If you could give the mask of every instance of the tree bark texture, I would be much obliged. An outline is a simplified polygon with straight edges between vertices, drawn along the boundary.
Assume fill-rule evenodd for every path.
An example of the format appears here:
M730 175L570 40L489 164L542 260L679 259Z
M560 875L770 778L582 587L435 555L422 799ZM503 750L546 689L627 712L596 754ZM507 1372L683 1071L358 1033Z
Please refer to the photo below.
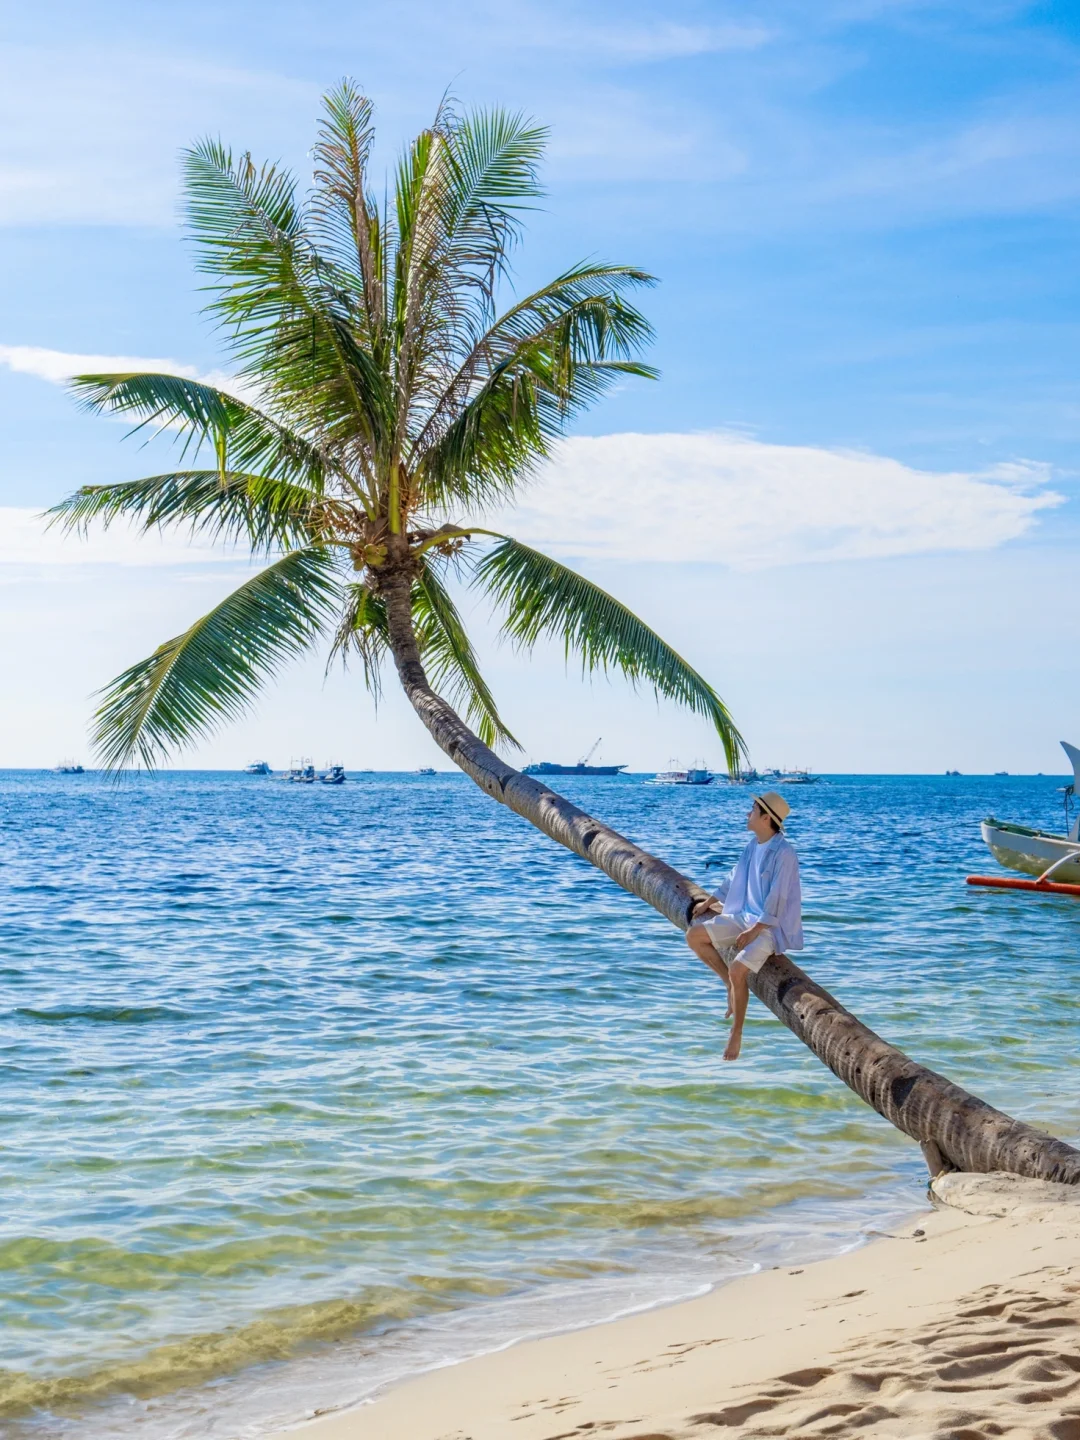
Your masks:
M932 1167L978 1172L1007 1171L1027 1177L1080 1185L1080 1151L1006 1115L905 1055L872 1031L784 955L776 955L749 979L752 992L827 1066L866 1103L919 1144L933 1160ZM517 771L486 746L427 684L412 628L408 580L404 576L384 583L391 646L402 686L422 722L444 753L486 793L595 866L686 931L694 903L707 895L697 884L533 778Z

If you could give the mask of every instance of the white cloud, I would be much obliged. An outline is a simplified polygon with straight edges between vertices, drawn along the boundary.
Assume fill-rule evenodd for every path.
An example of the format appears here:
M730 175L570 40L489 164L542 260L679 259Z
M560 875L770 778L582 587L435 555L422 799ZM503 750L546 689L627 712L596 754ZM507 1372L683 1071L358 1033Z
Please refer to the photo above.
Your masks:
M522 539L564 556L614 560L715 563L742 570L795 563L875 558L942 551L990 549L1025 534L1041 510L1062 503L1063 497L1047 488L1048 467L1023 461L985 473L932 472L915 469L887 457L803 446L775 445L728 433L630 435L566 440L516 508L498 519Z
M258 400L255 388L220 370L200 373L196 367L168 358L89 354L59 351L43 347L0 345L0 365L14 372L30 375L52 384L63 385L79 374L108 374L134 372L164 373L201 381L253 403Z
M219 131L230 138L254 131L271 154L279 151L294 126L310 124L318 87L274 74L214 63L182 50L180 43L135 45L127 37L86 41L61 32L40 44L6 43L0 50L0 224L84 223L172 225L176 221L177 151L198 136Z
M1051 467L1032 461L1007 462L981 472L934 472L915 469L885 456L813 447L769 444L739 434L718 432L570 438L563 443L515 508L500 519L520 537L562 555L621 560L690 561L746 569L777 565L993 548L1026 533L1042 510L1062 503L1064 497L1050 489ZM45 530L35 511L0 510L0 564L176 564L235 558L235 552L188 544L180 537L146 539L134 531L95 532L88 542ZM77 354L38 347L0 345L0 365L59 385L79 373L151 369L196 378L197 369L170 359ZM243 393L234 378L218 371L203 378L235 393Z
M525 37L533 45L561 51L579 58L584 54L624 62L648 62L726 52L755 50L769 43L774 32L759 24L702 25L671 23L644 26L628 24L624 17L610 25L554 22L546 8L542 14L535 14L531 27L522 27L520 15L515 16L509 35L519 50Z
M0 363L15 372L31 375L54 384L64 384L77 374L112 373L131 371L147 371L173 374L189 378L197 378L198 373L195 368L170 359L108 355L81 354L59 351L41 347L0 345Z
M215 546L200 540L190 540L181 532L168 533L144 532L123 523L115 523L106 529L96 525L85 535L66 532L57 526L50 527L40 511L15 507L0 507L0 566L63 567L94 565L155 567L243 561L247 561L246 553L229 546Z

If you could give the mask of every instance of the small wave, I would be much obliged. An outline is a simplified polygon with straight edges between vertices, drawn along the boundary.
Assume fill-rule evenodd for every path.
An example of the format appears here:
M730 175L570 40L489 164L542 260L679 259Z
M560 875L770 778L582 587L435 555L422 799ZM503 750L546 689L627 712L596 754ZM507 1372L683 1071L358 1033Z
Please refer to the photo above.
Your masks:
M65 1023L73 1021L87 1021L95 1023L142 1024L164 1021L179 1021L191 1018L188 1012L169 1006L126 1007L122 1006L64 1006L46 1009L19 1007L13 1012L19 1017L42 1023Z
M257 1364L290 1359L316 1346L457 1306L462 1289L489 1296L504 1288L484 1278L447 1285L433 1276L429 1282L408 1290L394 1287L373 1287L359 1300L340 1299L277 1309L246 1325L217 1332L202 1333L158 1345L137 1358L108 1361L96 1367L69 1374L50 1376L0 1368L0 1416L11 1418L33 1411L60 1413L123 1394L147 1399L218 1379Z

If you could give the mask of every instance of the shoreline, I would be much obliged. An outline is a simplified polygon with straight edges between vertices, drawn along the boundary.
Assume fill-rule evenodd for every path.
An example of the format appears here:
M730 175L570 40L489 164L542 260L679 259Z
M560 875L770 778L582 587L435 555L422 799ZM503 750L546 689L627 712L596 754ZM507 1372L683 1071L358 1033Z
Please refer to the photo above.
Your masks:
M1011 1437L1080 1438L1080 1190L1002 1177L963 1176L936 1182L937 1206L894 1226L888 1233L830 1259L778 1266L723 1282L706 1294L545 1338L528 1340L410 1377L349 1409L319 1416L275 1433L310 1440L580 1440L695 1440L731 1426L749 1435L820 1434L901 1436L1012 1418Z

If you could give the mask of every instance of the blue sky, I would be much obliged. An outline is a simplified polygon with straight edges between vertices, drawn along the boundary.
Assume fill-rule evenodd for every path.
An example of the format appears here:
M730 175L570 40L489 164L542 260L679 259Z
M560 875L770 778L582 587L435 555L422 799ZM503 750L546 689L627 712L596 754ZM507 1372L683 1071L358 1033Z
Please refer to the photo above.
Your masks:
M1080 736L1080 692L1060 611L1068 605L1077 549L1076 463L1080 413L1080 12L1072 6L982 3L644 4L195 4L176 11L47 3L8 17L0 63L0 518L0 660L21 697L0 720L0 764L42 764L84 753L90 690L195 616L236 580L237 565L171 550L142 565L124 544L78 554L34 541L25 517L79 485L138 473L149 461L114 425L79 415L63 391L64 356L160 357L207 372L224 359L205 323L178 222L177 151L206 132L304 171L321 90L348 73L378 102L385 161L428 118L448 84L464 105L498 103L526 110L551 127L547 201L532 219L516 277L523 286L586 254L635 262L663 281L647 299L662 381L625 386L577 427L599 445L570 447L523 523L643 612L718 684L761 763L800 762L827 770L1054 769L1057 738ZM531 753L577 756L601 732L607 755L644 768L719 752L699 724L620 686L582 685L549 653L527 666L484 632L489 669ZM189 763L232 765L263 751L276 764L301 751L379 765L426 763L430 743L390 697L377 721L357 684L312 666L288 673L253 718L201 747ZM593 503L559 534L560 498L592 488ZM667 517L662 545L649 546L648 483ZM691 488L680 457L704 434Z

